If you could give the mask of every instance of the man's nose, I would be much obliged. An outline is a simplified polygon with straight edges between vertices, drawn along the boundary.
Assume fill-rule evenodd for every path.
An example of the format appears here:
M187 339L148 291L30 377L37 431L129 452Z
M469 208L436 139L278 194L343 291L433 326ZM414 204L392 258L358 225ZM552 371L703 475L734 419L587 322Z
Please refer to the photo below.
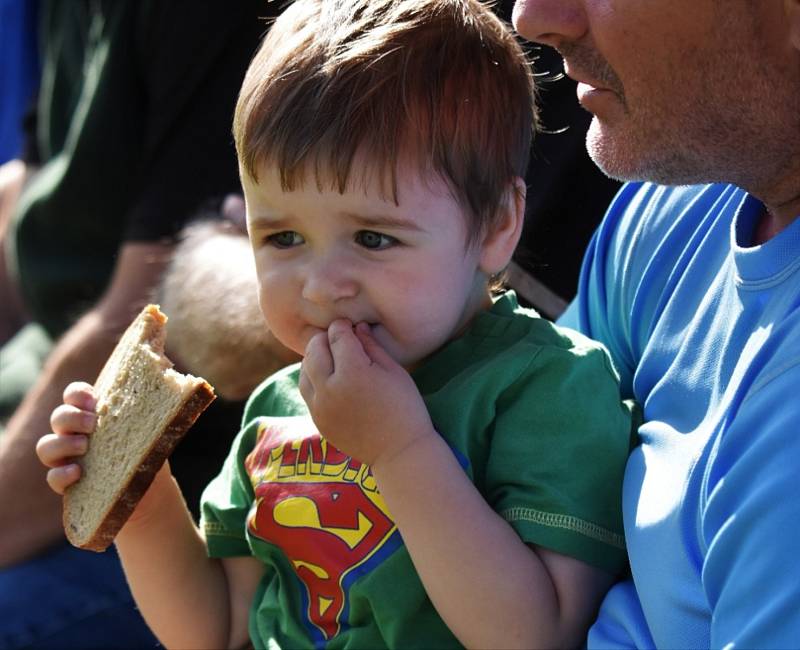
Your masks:
M584 4L586 0L516 0L513 12L513 25L518 33L529 40L558 48L559 44L565 41L576 41L584 35L587 30L587 22Z
M312 302L323 305L328 305L342 299L355 297L358 292L358 284L347 261L340 256L330 256L316 260L307 267L303 284L302 294L303 298Z

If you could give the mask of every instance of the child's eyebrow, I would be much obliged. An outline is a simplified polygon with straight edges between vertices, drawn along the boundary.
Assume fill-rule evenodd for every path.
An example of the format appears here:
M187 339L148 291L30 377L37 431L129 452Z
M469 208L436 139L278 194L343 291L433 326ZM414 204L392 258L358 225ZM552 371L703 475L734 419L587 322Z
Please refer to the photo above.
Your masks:
M411 231L419 231L423 228L411 219L389 215L365 215L346 212L341 212L339 215L352 221L361 227L371 229L390 228ZM290 217L279 216L255 215L248 218L252 228L268 228L273 230L288 229L294 228L293 221Z
M422 229L420 225L413 220L397 216L385 215L365 215L348 213L344 213L345 216L351 219L361 226L367 228L389 228L418 231Z
M260 227L274 229L287 229L290 227L291 223L290 219L283 217L273 217L258 215L256 215L248 218L249 222L253 227Z

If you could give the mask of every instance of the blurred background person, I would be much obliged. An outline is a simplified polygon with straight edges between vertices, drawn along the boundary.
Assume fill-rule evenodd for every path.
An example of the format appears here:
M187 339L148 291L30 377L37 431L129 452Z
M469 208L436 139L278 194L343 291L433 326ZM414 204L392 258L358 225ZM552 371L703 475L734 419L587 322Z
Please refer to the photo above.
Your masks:
M59 501L41 489L43 475L34 455L35 440L49 427L48 414L71 379L93 380L125 327L151 296L171 256L178 232L205 201L239 190L238 176L230 129L232 111L244 71L266 28L264 18L281 6L261 0L191 2L187 1L117 0L113 2L45 0L39 5L42 69L33 137L41 163L38 172L18 164L15 177L26 182L0 229L1 330L8 339L0 350L0 565L0 647L140 647L154 642L133 604L113 549L97 555L74 549L64 542ZM233 430L226 424L215 437L195 429L176 455L176 470L189 503L196 508L200 488L216 470ZM229 408L241 407L221 400L204 421L209 428Z

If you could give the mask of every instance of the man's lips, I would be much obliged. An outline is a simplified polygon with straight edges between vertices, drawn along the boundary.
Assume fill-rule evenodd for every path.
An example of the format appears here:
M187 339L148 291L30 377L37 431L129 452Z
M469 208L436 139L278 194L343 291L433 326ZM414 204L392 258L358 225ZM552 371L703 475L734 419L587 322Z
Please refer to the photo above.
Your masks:
M577 98L582 107L595 115L602 114L608 116L609 111L616 112L621 109L627 111L624 88L616 73L600 55L589 48L575 46L562 46L559 50L562 56L564 74L577 82Z
M616 111L620 109L625 109L625 102L623 96L613 89L599 84L595 84L591 82L578 81L576 92L577 98L582 107L589 112L595 115L604 115L608 118L610 110Z
M584 82L578 82L577 89L577 94L579 101L580 101L593 95L606 94L614 94L612 90L588 83Z
M579 86L585 87L586 91L601 91L616 92L604 82L592 78L593 74L587 73L585 67L583 70L575 67L564 58L564 74L578 83ZM603 78L604 74L599 77Z

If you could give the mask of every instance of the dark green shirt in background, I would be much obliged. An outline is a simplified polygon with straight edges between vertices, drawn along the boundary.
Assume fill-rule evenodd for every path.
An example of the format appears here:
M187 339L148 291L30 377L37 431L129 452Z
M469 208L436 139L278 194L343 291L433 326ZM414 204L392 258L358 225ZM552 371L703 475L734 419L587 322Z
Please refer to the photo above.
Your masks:
M42 5L42 78L38 106L37 144L43 167L23 193L8 240L11 271L19 282L29 314L55 338L98 299L109 280L120 248L125 241L155 241L173 236L206 199L239 190L235 154L230 129L234 104L244 73L265 28L263 0L211 1L163 0L49 0Z

